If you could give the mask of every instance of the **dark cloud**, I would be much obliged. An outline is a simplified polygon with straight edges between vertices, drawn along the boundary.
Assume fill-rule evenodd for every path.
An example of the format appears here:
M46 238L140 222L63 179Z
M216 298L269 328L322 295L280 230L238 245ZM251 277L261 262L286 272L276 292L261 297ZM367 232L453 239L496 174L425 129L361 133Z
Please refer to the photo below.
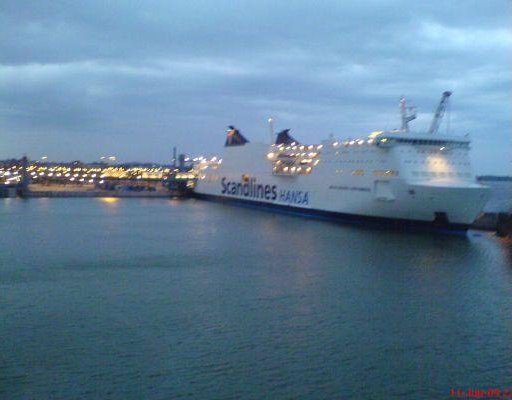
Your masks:
M341 137L362 135L376 129L392 129L398 125L397 103L400 94L412 99L420 113L414 127L426 130L442 90L453 90L451 125L454 131L473 134L475 163L478 172L510 173L510 148L512 84L509 55L512 48L511 3L504 0L490 3L478 1L429 2L391 1L342 2L336 1L309 2L155 1L20 2L3 0L0 12L0 133L2 137L1 159L26 152L34 158L44 153L55 159L96 159L103 153L116 153L121 159L167 161L173 144L192 153L221 150L224 126L235 122L252 140L267 140L266 117L274 115L278 127L291 127L298 138L315 143L331 133Z

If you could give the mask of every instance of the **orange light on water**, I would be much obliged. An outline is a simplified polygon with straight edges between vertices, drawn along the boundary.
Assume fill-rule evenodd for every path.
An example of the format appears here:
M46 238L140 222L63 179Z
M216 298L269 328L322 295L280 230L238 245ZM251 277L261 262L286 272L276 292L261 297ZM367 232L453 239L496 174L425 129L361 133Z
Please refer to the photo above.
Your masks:
M118 202L119 200L119 198L113 197L103 197L99 198L99 200L104 203L110 204L114 204Z

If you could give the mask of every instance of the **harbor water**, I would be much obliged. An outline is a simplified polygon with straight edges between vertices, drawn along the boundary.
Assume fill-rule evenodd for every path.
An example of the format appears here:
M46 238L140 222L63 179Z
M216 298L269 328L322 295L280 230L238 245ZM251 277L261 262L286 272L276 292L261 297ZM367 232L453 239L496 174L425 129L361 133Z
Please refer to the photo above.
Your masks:
M90 198L60 199L0 199L0 313L0 398L11 399L263 399L419 399L450 398L451 391L463 388L512 390L512 243L488 233L471 231L465 236L407 233L350 226L192 200Z

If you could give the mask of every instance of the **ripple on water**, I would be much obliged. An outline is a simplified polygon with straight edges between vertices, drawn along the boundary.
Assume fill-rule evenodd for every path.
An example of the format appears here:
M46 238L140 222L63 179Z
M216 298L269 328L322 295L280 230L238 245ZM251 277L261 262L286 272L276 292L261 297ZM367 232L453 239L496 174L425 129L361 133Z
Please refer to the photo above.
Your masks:
M204 202L120 201L114 206L89 199L61 199L45 202L11 203L3 209L3 237L8 250L0 255L2 338L0 342L0 394L6 398L247 398L345 398L445 398L453 387L507 387L512 375L512 251L509 243L486 234L464 238L401 233L345 226L228 207Z

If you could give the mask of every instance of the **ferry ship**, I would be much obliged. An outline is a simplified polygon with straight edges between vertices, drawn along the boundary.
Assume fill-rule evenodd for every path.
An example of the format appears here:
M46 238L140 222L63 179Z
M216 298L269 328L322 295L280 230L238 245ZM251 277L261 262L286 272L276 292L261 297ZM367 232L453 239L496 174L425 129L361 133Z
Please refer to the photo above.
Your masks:
M399 228L418 227L447 231L466 231L482 210L490 195L489 188L477 183L469 158L470 138L437 134L451 92L444 92L429 130L424 133L409 132L408 123L417 117L413 107L407 107L403 97L400 102L402 124L400 130L372 132L368 137L340 140L331 137L318 144L303 144L294 139L287 130L281 131L273 144L251 143L233 125L228 128L224 156L220 159L203 160L195 165L198 178L194 192L197 197L338 221L362 224L376 224Z

